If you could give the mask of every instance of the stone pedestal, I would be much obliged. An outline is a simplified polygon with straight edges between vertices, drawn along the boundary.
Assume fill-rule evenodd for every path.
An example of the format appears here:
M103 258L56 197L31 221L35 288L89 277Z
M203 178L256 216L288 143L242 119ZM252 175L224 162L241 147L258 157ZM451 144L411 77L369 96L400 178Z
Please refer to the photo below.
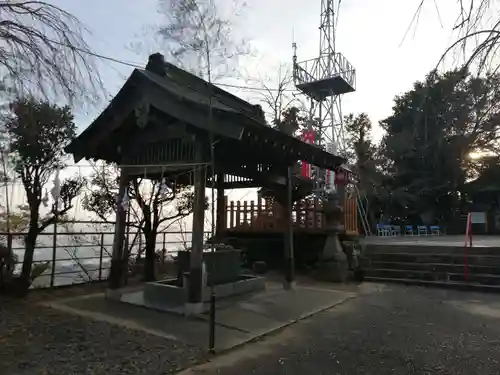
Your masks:
M341 245L338 234L344 230L342 223L343 209L339 203L337 194L334 192L329 192L324 198L323 209L327 233L327 237L321 254L319 260L316 271L316 277L322 280L329 281L342 282L346 281L349 275L349 266L348 259Z
M337 234L333 233L328 235L320 259L316 272L316 278L323 281L342 282L347 281L349 273L348 259L342 248Z
M283 284L283 289L289 291L291 290L292 291L296 289L296 281L284 281Z
M194 315L198 315L203 313L204 311L204 306L202 302L192 303L188 303L190 302L186 303L184 307L185 315L189 316Z

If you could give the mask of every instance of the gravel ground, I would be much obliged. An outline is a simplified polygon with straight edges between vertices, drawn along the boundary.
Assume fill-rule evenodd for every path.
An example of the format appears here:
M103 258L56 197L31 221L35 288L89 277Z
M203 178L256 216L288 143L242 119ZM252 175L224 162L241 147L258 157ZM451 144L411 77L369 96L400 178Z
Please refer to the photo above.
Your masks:
M394 374L487 375L500 373L500 299L496 295L388 285L363 294L336 307L292 326L280 333L218 357L206 364L184 372L184 375L204 374L239 375L255 374L266 375L301 375L308 374L377 375ZM31 304L0 305L0 374L5 375L52 374L56 375L115 374L167 374L196 362L205 354L199 349L155 336L63 313Z
M132 330L63 313L31 303L6 303L0 300L0 374L5 375L41 375L52 374L56 375L133 374L167 374L192 364L204 355L200 349L138 331Z
M390 285L383 287L381 291L361 296L295 325L277 335L222 356L210 363L187 371L182 374L199 374L244 375L248 374L273 375L336 374L355 375L416 374L420 375L431 374L455 375L500 374L500 304L498 296L493 295Z

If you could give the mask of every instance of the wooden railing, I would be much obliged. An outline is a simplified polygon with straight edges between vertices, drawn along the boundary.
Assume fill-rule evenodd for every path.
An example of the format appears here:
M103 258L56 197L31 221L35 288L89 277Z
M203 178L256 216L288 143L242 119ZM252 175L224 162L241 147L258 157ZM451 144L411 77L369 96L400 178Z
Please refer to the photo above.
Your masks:
M239 231L264 232L280 232L285 230L286 226L283 213L283 208L276 202L270 199L257 198L257 201L234 201L226 202L226 226L227 230ZM292 217L294 230L306 232L325 231L322 203L319 199L305 199L294 203L292 210ZM356 197L346 197L344 209L344 225L346 233L351 234L358 234Z

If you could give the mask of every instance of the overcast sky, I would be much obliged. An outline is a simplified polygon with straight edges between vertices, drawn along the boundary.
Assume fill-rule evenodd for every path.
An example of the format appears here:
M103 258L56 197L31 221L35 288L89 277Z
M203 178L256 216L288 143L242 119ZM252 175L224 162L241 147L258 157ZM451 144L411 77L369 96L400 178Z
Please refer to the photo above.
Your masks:
M451 29L457 12L455 0L427 0L426 7L420 15L417 29L412 28L404 42L400 45L417 7L421 0L342 0L337 31L337 49L355 66L357 73L357 92L345 95L343 103L344 114L352 112L367 112L374 123L390 115L394 96L410 89L413 82L423 78L425 74L435 67L442 53L453 40ZM317 57L319 50L319 38L320 0L248 0L248 4L239 18L234 18L236 37L248 39L256 55L240 66L240 70L247 78L256 81L268 76L267 84L272 86L279 63L292 63L292 41L297 43L299 61ZM145 66L149 52L160 49L154 41L151 26L163 24L164 20L157 12L158 0L52 0L51 2L72 13L84 23L93 34L87 38L88 43L95 52L120 60ZM101 74L106 90L113 96L134 68L121 64L107 61L101 63ZM258 103L260 92L230 89L234 93L254 103ZM97 110L92 113L77 115L77 121L81 131L88 126L97 114ZM132 50L131 45L141 41L145 47L142 51ZM240 81L242 85L259 86L254 82ZM215 0L223 6L232 0ZM13 201L22 201L22 195L16 194ZM74 174L74 168L69 168L64 174ZM376 129L375 137L380 138L380 130ZM226 7L225 16L230 8Z
M399 46L421 0L343 0L340 7L337 40L337 49L355 66L357 73L357 92L345 95L343 105L344 113L355 112L367 112L375 123L390 114L394 96L410 88L412 83L434 68L442 53L453 40L450 31L457 12L455 0L429 1L420 16L417 29L411 29L404 43ZM297 43L299 60L305 60L318 56L319 36L320 0L249 0L241 16L233 19L238 36L249 40L257 56L239 67L248 78L259 79L266 76L272 80L280 62L291 63L293 37ZM158 48L154 42L154 36L146 31L149 26L161 24L163 20L157 11L158 0L52 0L56 4L75 14L93 33L88 39L89 44L98 53L129 62L144 64L149 52ZM103 65L102 75L106 89L112 94L117 91L133 68L119 64L107 62ZM260 97L258 92L231 90L236 94L254 102ZM132 50L129 45L139 41L143 42L149 50L143 50L142 54ZM96 113L78 117L79 126L85 127ZM230 0L217 0L223 5Z

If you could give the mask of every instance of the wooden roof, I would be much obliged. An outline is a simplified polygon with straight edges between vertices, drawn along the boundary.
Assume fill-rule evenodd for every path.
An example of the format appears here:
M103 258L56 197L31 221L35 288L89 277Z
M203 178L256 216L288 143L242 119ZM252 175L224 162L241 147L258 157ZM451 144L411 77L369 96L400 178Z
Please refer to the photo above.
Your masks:
M234 146L236 151L239 147L246 147L247 152L261 153L269 151L278 158L290 160L301 160L325 168L338 168L345 160L341 158L270 127L266 123L263 112L260 106L253 105L169 63L165 63L161 54L155 54L150 56L147 68L134 70L121 89L104 110L71 144L66 147L67 152L73 154L76 162L83 158L116 161L124 137L133 138L141 137L141 128L137 126L137 109L146 104L154 114L163 116L161 123L187 124L192 131L211 132L226 145ZM207 120L210 103L212 108L213 119L212 124L208 124ZM234 157L239 157L237 152Z

